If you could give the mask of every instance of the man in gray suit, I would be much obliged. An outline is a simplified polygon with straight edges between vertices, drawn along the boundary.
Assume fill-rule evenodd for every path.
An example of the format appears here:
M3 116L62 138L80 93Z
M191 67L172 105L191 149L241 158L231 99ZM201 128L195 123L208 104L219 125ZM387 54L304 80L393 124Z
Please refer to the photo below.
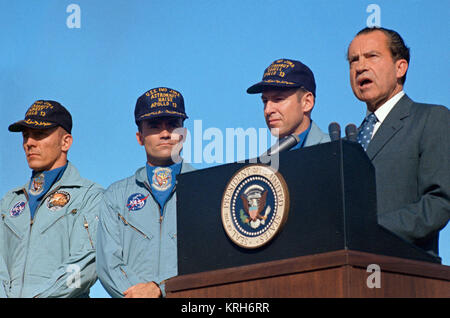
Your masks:
M330 141L328 134L323 133L317 125L311 120L311 115L315 102L315 94L316 86L314 76L311 70L305 65L298 61L286 59L280 59L273 62L265 71L261 81L247 89L247 93L251 94L262 93L261 97L264 105L264 114L267 125L273 135L282 138L291 134L295 134L299 136L300 142L291 149L296 149Z
M358 33L349 45L347 56L350 68L350 83L355 96L367 104L367 115L359 130L358 140L366 151L375 168L377 193L378 217L379 224L410 242L437 256L439 232L449 222L450 215L450 113L447 107L413 102L403 91L404 85L409 64L409 51L400 35L394 31L382 28L365 28Z

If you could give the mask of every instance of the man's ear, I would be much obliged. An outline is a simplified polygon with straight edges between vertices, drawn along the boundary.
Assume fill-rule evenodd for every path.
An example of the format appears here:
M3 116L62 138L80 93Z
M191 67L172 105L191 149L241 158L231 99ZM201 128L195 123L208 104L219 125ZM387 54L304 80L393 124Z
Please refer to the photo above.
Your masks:
M310 113L312 110L314 106L315 100L314 95L310 92L306 92L302 97L301 101L302 105L303 112L306 113Z
M141 132L137 131L139 132L136 132L136 138L139 145L144 146L144 138Z
M408 62L404 59L400 59L395 62L396 72L397 79L399 79L403 77L406 73L408 69Z
M67 133L63 133L61 137L62 148L62 151L67 152L70 148L73 142L73 138L71 134Z

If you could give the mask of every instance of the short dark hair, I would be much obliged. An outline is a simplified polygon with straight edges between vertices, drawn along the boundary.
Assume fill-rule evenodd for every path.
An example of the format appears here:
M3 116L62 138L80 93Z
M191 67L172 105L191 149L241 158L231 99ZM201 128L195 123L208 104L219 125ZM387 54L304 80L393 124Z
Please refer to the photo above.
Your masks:
M306 89L302 87L301 87L299 88L298 88L296 92L297 94L298 100L300 101L305 94L309 92L309 93L313 93L311 92ZM313 95L314 97L314 94Z
M410 57L410 51L409 47L407 47L399 33L393 30L381 27L366 27L357 33L355 37L363 34L367 34L376 31L380 31L384 33L388 39L388 47L391 53L393 60L396 61L402 59L406 60L409 65ZM402 86L406 80L406 71L405 74L401 79Z

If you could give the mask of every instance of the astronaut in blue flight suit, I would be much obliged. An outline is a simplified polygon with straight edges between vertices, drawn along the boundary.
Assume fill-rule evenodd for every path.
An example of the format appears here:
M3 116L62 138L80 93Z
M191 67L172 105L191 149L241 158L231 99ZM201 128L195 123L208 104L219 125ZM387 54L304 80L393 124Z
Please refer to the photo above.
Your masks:
M145 147L147 161L145 166L138 169L134 175L114 183L106 190L100 215L100 221L98 229L97 262L97 271L101 283L112 297L139 298L165 296L164 280L177 275L177 250L176 193L175 188L176 176L181 173L193 170L191 166L183 162L179 156L184 136L186 132L183 123L186 118L183 96L178 91L165 87L158 87L148 91L138 98L135 109L135 119L138 129L136 136L138 144Z
M104 190L98 185L81 177L76 168L67 159L67 154L72 142L72 118L67 109L58 102L47 100L38 100L28 110L24 119L9 126L9 131L23 133L23 146L28 164L32 171L32 176L27 184L9 191L0 201L0 298L9 297L88 297L90 288L97 279L95 268L95 241L99 207Z

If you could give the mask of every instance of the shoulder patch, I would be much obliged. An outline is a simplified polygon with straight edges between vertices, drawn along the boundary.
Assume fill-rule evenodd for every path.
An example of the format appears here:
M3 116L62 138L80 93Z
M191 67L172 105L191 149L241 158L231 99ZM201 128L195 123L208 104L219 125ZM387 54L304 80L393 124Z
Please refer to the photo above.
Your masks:
M24 201L19 201L21 202L17 202L10 211L10 216L12 217L16 217L20 215L24 211L26 204Z

